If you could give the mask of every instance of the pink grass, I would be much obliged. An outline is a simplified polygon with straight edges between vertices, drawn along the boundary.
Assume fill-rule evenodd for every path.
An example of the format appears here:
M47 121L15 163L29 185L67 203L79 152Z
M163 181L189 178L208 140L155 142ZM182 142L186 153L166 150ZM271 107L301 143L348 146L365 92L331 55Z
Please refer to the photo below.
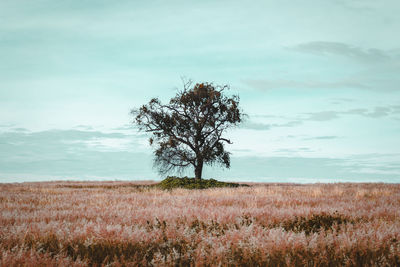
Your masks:
M323 265L340 266L400 266L400 184L312 184L308 185L258 184L248 187L200 190L183 190L163 191L154 188L146 189L136 186L144 183L134 182L44 182L38 183L0 184L0 266L81 266L106 264L115 265L167 265L195 266L214 265L231 266L244 265L319 266ZM319 228L308 233L301 227L307 227L319 215L344 221L335 222L327 228ZM300 228L291 228L295 221L305 222Z

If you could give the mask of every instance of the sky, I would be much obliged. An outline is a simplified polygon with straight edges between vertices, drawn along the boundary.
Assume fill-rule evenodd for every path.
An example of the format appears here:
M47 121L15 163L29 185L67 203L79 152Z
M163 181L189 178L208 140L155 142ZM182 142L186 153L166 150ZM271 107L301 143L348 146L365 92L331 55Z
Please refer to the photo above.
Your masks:
M156 96L166 103L182 86L182 76L197 82L231 85L228 94L239 94L241 107L249 117L240 127L226 133L233 143L226 149L232 153L232 167L227 170L216 166L206 167L203 177L234 181L315 183L319 182L400 182L400 48L400 2L396 0L329 0L314 1L296 0L265 1L163 1L14 0L0 2L0 182L12 182L58 180L158 180L163 179L152 166L152 150L147 141L149 136L136 130L129 112ZM193 176L192 169L186 175Z

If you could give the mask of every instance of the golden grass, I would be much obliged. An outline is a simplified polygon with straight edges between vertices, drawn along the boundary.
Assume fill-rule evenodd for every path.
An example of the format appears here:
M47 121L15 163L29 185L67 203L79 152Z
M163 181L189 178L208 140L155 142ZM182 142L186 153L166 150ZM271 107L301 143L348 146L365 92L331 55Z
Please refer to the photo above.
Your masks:
M0 184L0 266L98 266L102 265L119 266L343 266L400 266L400 185L394 184L256 184L250 187L191 190L179 189L168 191L144 187L142 182L49 182L43 183Z

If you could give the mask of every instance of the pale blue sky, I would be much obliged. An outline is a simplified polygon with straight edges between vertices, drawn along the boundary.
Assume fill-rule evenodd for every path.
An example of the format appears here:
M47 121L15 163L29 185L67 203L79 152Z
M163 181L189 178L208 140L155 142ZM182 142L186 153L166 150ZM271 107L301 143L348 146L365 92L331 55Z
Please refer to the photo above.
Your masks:
M162 179L152 168L152 152L143 134L137 132L130 122L129 111L156 96L166 101L181 87L181 77L185 76L197 82L205 81L231 85L231 93L240 94L242 107L250 117L241 127L228 133L234 143L228 148L232 153L232 169L207 168L204 176L228 180L302 182L369 181L400 182L400 18L400 2L396 0L310 1L289 0L275 1L145 1L44 1L0 1L0 178L1 182L65 179L83 180L94 179Z

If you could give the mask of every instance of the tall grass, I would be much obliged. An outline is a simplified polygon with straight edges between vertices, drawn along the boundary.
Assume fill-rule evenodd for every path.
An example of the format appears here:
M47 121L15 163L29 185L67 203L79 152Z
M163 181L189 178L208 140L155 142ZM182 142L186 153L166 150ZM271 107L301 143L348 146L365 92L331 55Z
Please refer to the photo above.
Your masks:
M42 183L0 184L0 266L99 266L103 265L120 266L207 266L212 265L239 266L400 266L400 185L380 184L318 184L306 185L284 184L258 184L251 187L225 188L198 190L177 189L169 191L144 186L140 183L116 182L50 182Z

